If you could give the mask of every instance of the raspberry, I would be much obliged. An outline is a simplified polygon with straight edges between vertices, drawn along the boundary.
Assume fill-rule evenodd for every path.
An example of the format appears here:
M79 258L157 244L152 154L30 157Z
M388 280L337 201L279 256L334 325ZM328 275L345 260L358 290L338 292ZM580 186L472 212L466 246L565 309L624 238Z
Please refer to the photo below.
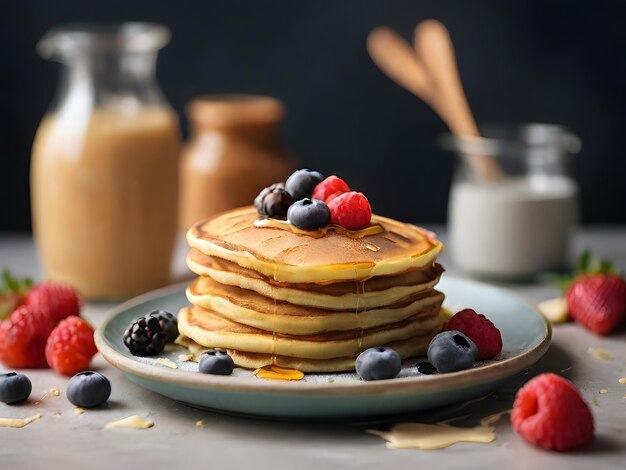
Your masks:
M350 191L349 187L345 181L334 175L328 177L318 184L314 189L311 198L321 200L327 203L333 198L339 195Z
M57 372L66 375L71 376L88 368L91 359L97 352L93 336L94 330L90 325L80 318L76 316L69 316L58 324L58 325L50 335L45 348L45 356L49 365Z
M332 200L341 195L345 193L341 191L336 191L338 192L333 193L328 196L327 197L325 201L326 204L329 204Z
M12 368L34 368L47 367L45 353L46 341L54 326L50 319L48 312L44 309L35 309L30 306L23 305L17 308L9 317L0 323L0 361L6 366Z
M45 308L49 313L51 319L54 324L71 315L78 315L80 308L80 300L76 292L71 286L67 284L47 281L37 285L30 290L27 295L24 303L38 309Z
M511 418L513 429L529 443L549 450L566 451L589 443L593 440L594 426L593 417L589 408L573 384L560 376L550 373L546 373L538 376L527 383L518 392L513 407Z
M492 358L499 354L502 348L502 342L501 333L495 325L482 314L477 314L473 309L464 309L455 314L448 322L444 329L460 331L471 339L475 343L479 350L477 360L483 360Z
M356 230L364 228L368 226L370 222L372 213L370 204L366 197L361 193L352 191L340 195L327 202L331 213L331 222L339 225L347 229Z

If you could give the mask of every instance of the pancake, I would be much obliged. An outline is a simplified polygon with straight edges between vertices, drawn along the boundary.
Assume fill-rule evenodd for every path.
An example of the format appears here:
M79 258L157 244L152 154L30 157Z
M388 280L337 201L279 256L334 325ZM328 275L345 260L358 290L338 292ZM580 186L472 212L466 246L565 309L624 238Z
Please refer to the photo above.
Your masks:
M439 308L433 308L428 314L424 314L388 325L362 330L326 332L321 334L294 336L275 333L234 322L212 311L195 306L181 308L178 317L178 326L181 334L206 347L218 347L243 352L260 353L272 356L276 355L312 359L331 359L348 356L353 356L370 347L383 345L395 341L431 335L440 329L442 322Z
M431 289L390 305L369 310L363 309L352 309L345 311L333 311L326 309L306 307L285 302L276 302L253 291L222 284L208 277L200 277L190 285L186 293L191 304L216 312L232 321L265 330L294 335L303 335L321 333L332 331L345 331L370 328L395 323L420 314L426 314L434 308L440 308L444 298L443 294Z
M225 259L280 282L297 283L301 282L322 284L348 280L366 280L376 276L396 275L410 270L431 266L444 247L432 233L418 227L376 215L372 215L371 226L361 231L350 231L331 224L319 230L299 230L288 223L275 220L260 220L254 207L248 206L217 215L193 226L186 234L189 245L204 254Z
M356 356L318 360L303 358L245 352L229 349L228 353L238 367L253 369L272 364L283 367L299 370L303 372L315 372L320 373L353 370ZM430 335L392 342L384 346L390 347L396 351L403 359L425 355L430 339ZM186 347L193 355L196 362L203 351L207 349L187 337L179 337L176 342Z
M180 344L187 344L192 351L217 347L227 349L237 366L251 368L273 364L308 372L327 372L353 369L356 356L369 347L389 345L405 358L423 354L432 336L441 330L443 323L441 308L444 296L434 289L444 270L435 260L444 248L432 233L418 227L375 215L367 228L353 231L331 224L316 230L302 230L286 221L260 218L252 206L223 213L195 224L186 234L190 250L186 264L199 276L186 291L191 306L180 309L178 320Z
M429 267L410 271L394 276L378 276L362 282L344 282L320 286L310 283L298 283L294 284L274 282L250 269L242 268L235 263L204 255L193 249L187 257L187 264L193 272L201 276L207 276L220 283L254 291L266 297L279 301L288 301L293 304L337 310L371 309L395 303L420 293L431 290L438 282L443 269L438 263Z
M329 295L337 296L349 293L354 293L359 290L366 291L380 291L397 286L409 286L433 280L440 276L444 270L440 264L435 263L429 266L409 270L396 275L384 276L377 276L361 281L343 281L332 283L321 284L309 282L294 283L280 282L249 269L244 268L233 262L217 257L205 255L195 249L191 249L187 257L187 263L194 272L199 275L207 275L206 269L237 274L243 276L264 281L266 283L276 287L287 287L295 289L311 291Z

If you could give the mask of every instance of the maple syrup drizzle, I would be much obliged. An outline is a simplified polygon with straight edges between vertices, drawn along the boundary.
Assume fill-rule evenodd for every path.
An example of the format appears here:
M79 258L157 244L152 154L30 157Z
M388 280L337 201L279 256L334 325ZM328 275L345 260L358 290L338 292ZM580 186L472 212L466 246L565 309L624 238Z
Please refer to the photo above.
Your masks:
M304 373L296 369L292 369L280 367L274 364L270 364L257 369L253 373L256 377L268 380L281 380L298 381L304 379Z
M381 224L373 224L361 230L350 230L335 224L329 224L319 229L307 230L298 228L286 220L272 219L256 219L253 224L256 228L272 228L286 230L298 235L304 235L316 238L323 238L329 231L333 231L337 233L351 238L358 239L384 232L385 230Z
M270 359L271 365L277 364L276 363L276 355L275 351L276 343L276 336L275 325L273 325L272 328L272 343ZM277 300L273 299L274 306L273 311L273 316L272 318L276 319L277 307Z
M243 219L245 220L237 220L229 225L223 229L222 234L225 235L231 234L242 230L246 228L248 223L247 220Z
M356 290L357 298L355 312L357 320L359 331L358 349L356 353L357 354L361 353L363 341L364 335L364 330L362 322L362 318L360 314L360 303L361 297L365 291L365 281L356 281Z

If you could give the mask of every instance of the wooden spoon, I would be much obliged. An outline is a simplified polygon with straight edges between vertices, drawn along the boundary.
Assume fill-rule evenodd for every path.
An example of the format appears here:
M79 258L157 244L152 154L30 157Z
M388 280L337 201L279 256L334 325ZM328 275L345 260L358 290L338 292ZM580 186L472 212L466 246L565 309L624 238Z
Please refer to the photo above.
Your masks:
M367 39L367 48L371 58L376 64L388 77L426 102L430 105L435 93L435 85L430 75L407 41L390 28L384 27L378 27L370 32Z
M415 52L405 40L391 29L384 27L377 28L370 33L367 42L368 52L378 67L397 83L410 91L427 103L443 120L454 135L465 137L479 137L479 132L463 91L449 34L442 24L433 20L428 20L415 27ZM502 171L493 157L480 155L468 156L468 163L477 176L483 180L492 181L502 177Z

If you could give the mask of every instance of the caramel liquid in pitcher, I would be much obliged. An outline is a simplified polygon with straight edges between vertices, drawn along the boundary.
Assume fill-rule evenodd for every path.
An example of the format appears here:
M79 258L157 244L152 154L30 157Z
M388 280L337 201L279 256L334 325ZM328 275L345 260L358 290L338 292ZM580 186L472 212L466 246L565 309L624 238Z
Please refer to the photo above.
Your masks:
M33 147L31 170L33 225L34 233L48 278L69 283L88 298L118 298L137 294L168 283L171 257L176 231L177 199L177 170L180 139L177 117L166 108L147 107L129 114L115 109L94 110L82 127L80 119L67 119L61 114L46 116L40 125Z

